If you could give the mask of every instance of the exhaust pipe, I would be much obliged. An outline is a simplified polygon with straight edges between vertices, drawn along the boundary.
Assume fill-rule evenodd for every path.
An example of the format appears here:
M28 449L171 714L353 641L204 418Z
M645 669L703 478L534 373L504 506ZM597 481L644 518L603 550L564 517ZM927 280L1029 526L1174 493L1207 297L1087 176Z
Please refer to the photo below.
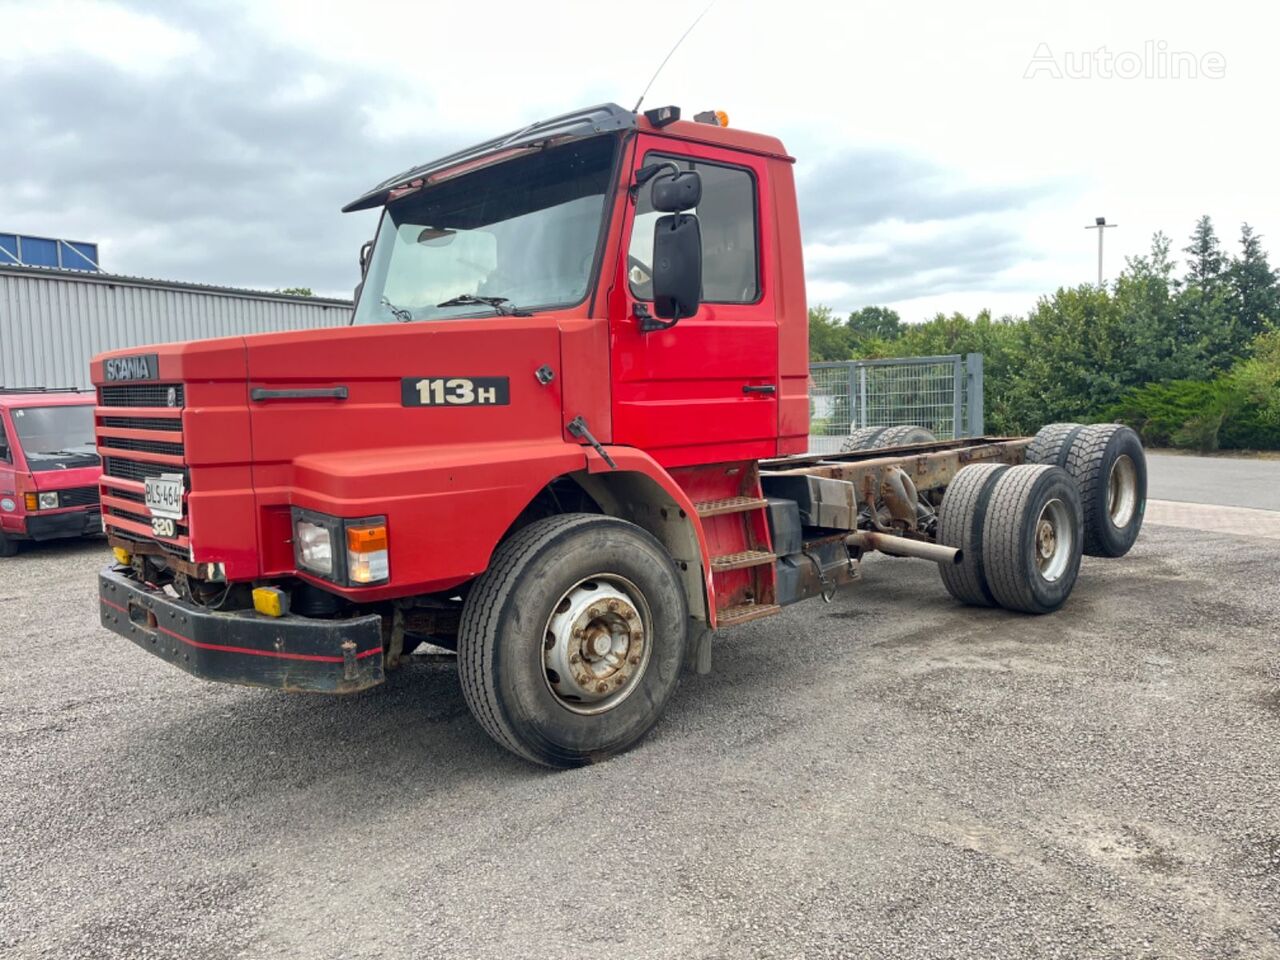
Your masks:
M893 556L916 558L949 564L959 564L962 559L962 551L958 548L941 545L873 531L856 531L848 536L846 543L867 550L875 550Z

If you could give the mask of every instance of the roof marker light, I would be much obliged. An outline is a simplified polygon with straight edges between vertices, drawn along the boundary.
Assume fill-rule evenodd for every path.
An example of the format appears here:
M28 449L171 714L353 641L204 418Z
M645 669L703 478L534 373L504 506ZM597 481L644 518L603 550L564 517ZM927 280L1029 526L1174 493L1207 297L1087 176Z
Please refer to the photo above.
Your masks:
M729 119L726 112L718 110L709 110L695 114L694 118L695 122L721 126L727 128L729 124Z

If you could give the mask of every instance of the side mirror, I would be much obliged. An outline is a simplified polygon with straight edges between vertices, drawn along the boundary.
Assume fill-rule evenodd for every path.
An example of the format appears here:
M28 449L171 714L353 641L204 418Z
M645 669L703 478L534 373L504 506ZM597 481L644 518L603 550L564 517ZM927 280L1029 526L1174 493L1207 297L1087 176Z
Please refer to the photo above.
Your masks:
M652 280L654 311L657 317L674 322L694 315L699 307L702 289L702 248L698 218L691 214L674 213L659 218L655 226Z
M680 171L672 165L666 165L677 171L673 174L660 176L654 180L651 192L651 201L654 210L664 213L677 213L695 208L701 200L702 188L700 174L696 171Z
M362 278L367 274L373 242L374 241L370 240L365 242L360 248L359 257L359 262Z

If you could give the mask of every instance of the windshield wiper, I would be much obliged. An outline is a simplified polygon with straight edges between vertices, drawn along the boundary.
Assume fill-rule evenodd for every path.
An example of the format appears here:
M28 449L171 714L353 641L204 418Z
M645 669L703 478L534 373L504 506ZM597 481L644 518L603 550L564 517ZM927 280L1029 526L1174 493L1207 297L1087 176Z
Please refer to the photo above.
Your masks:
M400 322L410 322L413 318L412 313L407 309L398 307L391 302L387 297L383 296L380 300L381 305L387 308L390 313Z
M500 314L506 316L532 316L532 314L510 304L509 299L504 297L496 297L478 296L470 294L461 294L437 304L436 307L445 307L475 305L486 305L491 307Z

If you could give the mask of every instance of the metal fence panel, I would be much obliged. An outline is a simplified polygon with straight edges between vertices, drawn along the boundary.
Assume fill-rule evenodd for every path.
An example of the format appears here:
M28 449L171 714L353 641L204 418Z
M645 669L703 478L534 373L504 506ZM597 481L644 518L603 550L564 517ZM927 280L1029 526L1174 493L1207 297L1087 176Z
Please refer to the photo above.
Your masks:
M862 427L912 424L927 428L941 439L982 435L982 354L972 354L820 363L810 366L810 453L819 454L838 452L851 431Z

